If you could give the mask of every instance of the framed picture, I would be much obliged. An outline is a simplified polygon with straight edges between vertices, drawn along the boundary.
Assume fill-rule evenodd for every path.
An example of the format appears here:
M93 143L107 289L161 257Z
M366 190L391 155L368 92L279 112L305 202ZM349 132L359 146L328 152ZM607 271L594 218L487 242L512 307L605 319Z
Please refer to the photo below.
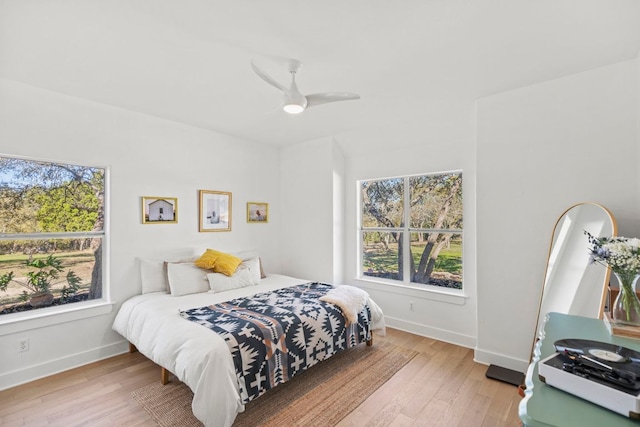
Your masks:
M268 223L268 203L256 202L247 202L247 223Z
M199 232L218 231L231 231L232 207L232 193L228 192L199 190Z
M160 197L142 196L142 224L155 224L178 223L178 199L171 197Z

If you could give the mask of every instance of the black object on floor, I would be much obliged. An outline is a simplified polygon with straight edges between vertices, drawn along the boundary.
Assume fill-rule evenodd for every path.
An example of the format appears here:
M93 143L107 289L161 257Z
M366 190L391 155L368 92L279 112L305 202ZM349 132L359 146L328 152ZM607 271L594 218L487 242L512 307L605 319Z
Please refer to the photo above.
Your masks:
M520 386L524 384L525 375L523 373L506 368L494 365L490 365L486 372L486 377L494 379L511 384L516 386Z

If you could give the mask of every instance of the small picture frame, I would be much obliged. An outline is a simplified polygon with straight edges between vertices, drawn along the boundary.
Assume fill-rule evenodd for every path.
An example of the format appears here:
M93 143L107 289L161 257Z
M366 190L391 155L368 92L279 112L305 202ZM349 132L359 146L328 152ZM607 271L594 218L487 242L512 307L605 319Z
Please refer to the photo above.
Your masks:
M159 224L178 223L178 199L173 197L142 196L142 224Z
M268 203L258 202L247 202L247 223L268 223L269 216L268 209Z
M232 215L232 193L230 192L199 190L199 232L231 231Z

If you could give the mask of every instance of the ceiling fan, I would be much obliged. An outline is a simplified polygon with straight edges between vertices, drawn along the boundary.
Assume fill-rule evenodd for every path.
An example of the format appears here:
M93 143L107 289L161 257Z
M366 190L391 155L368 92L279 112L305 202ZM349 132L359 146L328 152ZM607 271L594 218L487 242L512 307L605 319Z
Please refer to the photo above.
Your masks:
M269 84L280 90L284 93L283 100L283 110L290 114L299 114L309 107L326 103L333 102L359 99L360 95L346 92L332 92L312 94L306 96L299 91L295 79L296 74L301 66L301 62L291 58L288 62L288 69L291 74L292 78L291 84L288 88L278 82L257 66L257 64L251 59L251 66L256 74Z

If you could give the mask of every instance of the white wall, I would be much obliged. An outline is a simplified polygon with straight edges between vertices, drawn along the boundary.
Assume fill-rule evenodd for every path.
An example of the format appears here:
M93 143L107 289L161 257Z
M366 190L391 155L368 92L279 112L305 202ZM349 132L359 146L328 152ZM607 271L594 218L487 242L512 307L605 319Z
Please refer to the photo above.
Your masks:
M344 166L341 152L331 137L314 140L281 148L282 233L281 237L282 249L282 270L284 274L316 281L331 283L340 281L340 268L333 268L341 251L341 237L333 231L340 227L341 218L334 219L334 212L338 213L343 200L339 188L335 192L336 182L340 182Z
M448 139L441 133L434 138L432 125L428 139L417 132L408 132L405 125L367 136L366 140L352 139L348 141L325 138L306 142L283 148L281 152L282 212L282 269L285 274L312 279L351 284L366 289L384 311L387 325L469 347L475 347L476 325L475 259L475 147L472 135L474 110L468 113L469 125L467 138ZM451 170L462 170L464 183L465 222L464 237L464 297L455 297L359 280L355 277L358 258L356 247L357 230L356 217L357 202L356 180ZM397 144L385 139L394 134L404 136ZM376 149L362 150L353 148L368 145L372 147L385 147L384 150ZM409 310L410 301L414 306L414 311ZM340 147L346 147L348 155Z
M477 128L478 330L476 360L524 371L528 362L534 333L536 316L552 228L563 211L575 203L585 201L599 202L609 208L617 219L621 235L638 235L638 109L637 105L638 61L629 61L481 99L478 103Z
M405 135L402 141L402 148L394 148L394 141L388 141L385 150L371 150L368 155L347 156L345 163L346 229L345 282L366 289L384 311L388 325L412 332L469 347L475 346L476 326L475 238L475 150L473 137L470 133L467 138L449 139L444 135L427 139L417 132L412 135ZM465 297L452 298L444 295L357 279L358 256L356 242L358 234L356 221L357 195L356 180L390 177L403 175L446 171L463 170L464 227L463 256L463 282ZM468 111L469 129L473 128L473 111ZM411 302L415 311L408 310Z
M636 117L636 124L637 146L640 147L640 52L639 52L635 62L636 62ZM640 212L640 176L636 184L638 184L636 189L637 193L636 201L636 212ZM640 164L640 149L636 149L636 164Z
M7 80L0 80L0 153L41 159L109 167L111 190L108 213L111 231L109 292L116 304L112 312L83 320L17 332L11 325L1 324L7 319L0 319L0 389L44 375L111 355L126 350L123 339L111 330L112 320L120 303L141 290L134 257L151 257L203 249L209 247L225 250L256 249L261 255L267 272L280 273L279 230L281 222L279 168L279 154L277 149L247 142L231 137L39 89ZM198 189L232 191L233 215L232 232L198 232ZM141 196L166 196L178 198L178 224L141 225ZM270 218L268 224L246 224L246 201L270 202ZM29 337L31 349L24 353L17 353L17 340Z
M332 197L333 205L333 227L332 231L333 237L333 283L344 283L345 279L345 246L347 237L345 231L346 212L345 205L345 162L344 155L337 143L333 141L332 146L333 162L332 160L333 172L332 176L333 186L333 193Z

